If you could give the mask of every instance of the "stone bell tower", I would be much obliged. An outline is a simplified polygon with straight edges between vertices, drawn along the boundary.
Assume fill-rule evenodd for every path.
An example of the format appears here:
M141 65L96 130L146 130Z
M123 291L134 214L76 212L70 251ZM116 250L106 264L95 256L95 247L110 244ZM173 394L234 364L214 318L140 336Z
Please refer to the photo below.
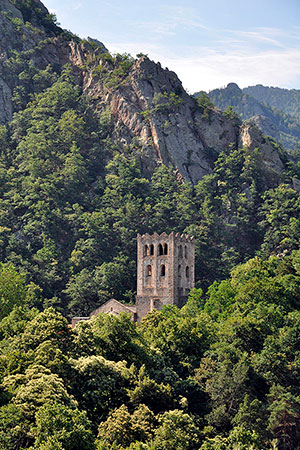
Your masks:
M139 321L150 311L154 309L160 310L164 305L176 305L181 308L186 302L189 291L194 287L194 276L195 254L194 238L187 235L172 232L170 235L163 233L159 236L156 232L152 235L147 234L143 235L138 234L137 241L137 289L136 306L137 320Z

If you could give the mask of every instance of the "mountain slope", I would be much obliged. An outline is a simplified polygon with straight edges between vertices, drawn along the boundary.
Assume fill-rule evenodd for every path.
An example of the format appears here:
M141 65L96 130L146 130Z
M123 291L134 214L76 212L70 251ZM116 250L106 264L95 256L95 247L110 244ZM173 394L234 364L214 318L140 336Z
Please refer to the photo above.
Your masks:
M30 304L38 306L53 304L66 313L87 314L111 296L128 301L134 299L136 280L136 233L186 232L195 235L196 249L197 283L205 289L216 279L225 278L233 266L260 251L266 255L292 251L298 244L297 196L299 168L290 162L287 155L274 140L264 137L255 125L241 122L233 113L223 113L211 103L206 95L196 99L185 92L177 75L141 55L136 59L128 55L111 55L100 41L81 39L59 28L38 1L31 0L5 1L1 3L0 53L1 103L0 154L0 261L16 266L31 283ZM268 214L277 201L282 206L281 219L275 227ZM288 184L283 188L277 187L282 183Z
M17 10L10 1L6 0L1 7L1 31L0 50L2 56L0 66L0 82L2 87L0 95L0 122L5 123L11 120L13 111L22 110L33 95L39 92L47 85L47 81L39 81L39 71L44 70L50 65L51 70L59 74L65 64L70 64L72 73L85 94L92 109L98 117L109 109L112 123L111 139L119 146L131 146L133 141L141 160L143 174L147 176L161 163L173 166L183 178L196 182L212 170L214 160L220 151L226 149L231 142L236 145L243 140L237 123L225 117L217 109L209 108L209 115L184 90L176 74L162 68L143 56L136 61L127 55L113 57L96 42L81 41L70 33L65 32L55 25L53 19L39 2L32 0L36 12L25 20L21 13L28 10L21 7L25 2L12 2L21 6ZM258 140L253 146L259 146L264 138L257 135ZM283 168L278 166L279 171Z
M246 88L242 90L234 83L230 83L226 88L213 90L208 94L213 103L224 110L231 105L243 120L250 120L255 124L266 134L281 142L284 147L292 151L300 148L300 123L297 102L298 95L296 90L290 91L277 88L267 88L260 86Z
M300 119L300 90L292 89L286 89L274 87L268 87L261 85L257 85L255 86L251 86L243 89L243 92L251 96L264 104L282 111L287 114L294 116Z

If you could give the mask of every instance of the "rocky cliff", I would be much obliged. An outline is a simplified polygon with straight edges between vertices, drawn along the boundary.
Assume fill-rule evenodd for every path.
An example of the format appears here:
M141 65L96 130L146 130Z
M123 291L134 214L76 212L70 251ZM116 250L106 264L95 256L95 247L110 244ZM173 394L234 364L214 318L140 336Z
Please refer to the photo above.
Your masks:
M222 89L215 89L208 94L213 103L223 110L230 106L238 113L243 120L251 120L251 122L260 128L265 135L271 136L282 144L291 154L300 147L300 125L297 102L300 93L296 90L289 91L285 89L273 88L268 88L261 86L240 89L236 83L229 83L227 87Z
M135 60L127 55L112 57L103 45L95 40L83 41L58 27L44 6L38 0L32 0L31 10L22 7L22 2L1 0L0 21L0 123L5 124L10 122L14 111L22 109L34 91L34 81L22 78L22 65L27 64L44 70L49 64L58 71L68 64L96 114L100 117L109 112L111 123L111 139L120 147L132 147L140 157L142 169L145 175L149 175L158 164L172 165L178 172L178 176L196 182L212 170L214 161L219 153L230 145L247 145L252 148L259 147L262 152L262 163L268 171L281 173L283 167L282 158L271 142L265 139L256 126L251 124L243 125L236 120L226 117L219 109L212 107L200 107L196 100L185 92L176 74L143 56ZM15 101L22 94L21 100Z

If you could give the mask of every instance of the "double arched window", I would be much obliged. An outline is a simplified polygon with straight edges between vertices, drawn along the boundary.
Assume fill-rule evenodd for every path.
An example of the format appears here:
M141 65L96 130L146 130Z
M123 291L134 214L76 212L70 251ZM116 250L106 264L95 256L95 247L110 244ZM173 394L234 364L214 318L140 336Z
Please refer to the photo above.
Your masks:
M164 243L166 244L159 244L158 247L158 255L167 255L168 253L168 244Z
M154 254L154 246L152 243L150 246L146 245L144 247L144 256L150 256L148 255L153 256Z

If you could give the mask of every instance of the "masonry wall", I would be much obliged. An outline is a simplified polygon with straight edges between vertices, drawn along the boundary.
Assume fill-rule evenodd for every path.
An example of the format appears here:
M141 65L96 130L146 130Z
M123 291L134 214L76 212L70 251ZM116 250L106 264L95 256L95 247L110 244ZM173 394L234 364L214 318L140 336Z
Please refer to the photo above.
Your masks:
M194 241L186 238L186 237L182 235L175 238L175 247L174 270L174 290L175 288L174 302L177 306L182 307L186 303L188 295L190 290L194 288L195 272L195 250Z
M194 244L193 239L188 236L171 233L170 236L163 232L160 236L156 233L152 235L147 234L142 236L138 235L137 246L138 244L137 257L137 296L136 303L138 320L153 309L161 309L164 305L171 304L175 304L181 307L186 301L189 290L194 287Z
M100 313L109 313L117 316L122 312L130 313L134 321L136 318L136 308L125 305L114 299L111 299L102 305L91 313L90 316L91 317Z

